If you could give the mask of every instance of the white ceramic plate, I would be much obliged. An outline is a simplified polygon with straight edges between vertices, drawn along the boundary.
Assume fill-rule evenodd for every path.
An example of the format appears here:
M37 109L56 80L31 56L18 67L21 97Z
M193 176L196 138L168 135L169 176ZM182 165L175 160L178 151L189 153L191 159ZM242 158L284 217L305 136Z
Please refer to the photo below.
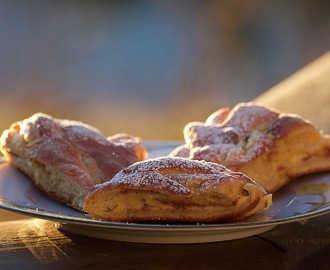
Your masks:
M167 225L105 222L94 220L86 215L50 198L34 186L30 179L16 169L4 162L0 166L0 208L20 214L52 221L62 230L93 237L113 240L148 243L193 243L223 241L247 237L265 232L280 224L302 220L318 216L330 212L330 173L324 173L311 175L297 179L273 195L273 204L268 210L239 222L222 224ZM145 142L151 158L166 155L180 143L172 142L154 142Z

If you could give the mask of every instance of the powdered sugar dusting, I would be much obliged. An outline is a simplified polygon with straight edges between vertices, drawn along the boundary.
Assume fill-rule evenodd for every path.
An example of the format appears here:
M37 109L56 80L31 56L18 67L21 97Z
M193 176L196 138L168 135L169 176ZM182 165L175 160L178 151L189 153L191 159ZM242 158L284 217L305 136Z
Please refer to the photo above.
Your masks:
M250 132L257 128L265 123L268 123L276 119L279 115L279 113L266 108L262 106L251 103L243 103L236 105L228 115L226 119L221 126L228 127L235 127L240 129L245 132Z
M193 186L197 183L198 186L208 181L214 182L217 179L228 178L229 175L235 179L235 174L221 165L202 161L190 160L185 158L173 157L160 157L162 158L151 159L146 161L138 162L128 167L115 175L110 181L96 186L96 189L109 186L113 188L114 187L122 185L133 187L148 189L162 189L182 194L188 194L195 191L190 187Z
M232 127L213 126L209 125L205 125L201 123L191 123L186 126L184 131L186 143L191 147L198 147L206 145L215 144L230 144L234 143L235 144L240 141L240 130Z
M63 120L62 119L59 123L67 135L67 136L76 140L85 141L91 139L97 142L97 143L105 145L108 144L106 137L102 135L100 131L94 127L91 126L77 121Z
M24 139L24 144L28 148L29 158L36 160L43 164L49 165L77 182L88 190L98 183L106 181L114 176L117 172L138 160L132 143L133 137L121 137L121 142L117 145L109 140L97 129L81 122L54 118L49 115L41 113L37 113L32 116L18 123L19 127L20 137ZM130 139L129 143L125 144L125 139ZM140 144L137 140L135 144Z
M252 103L240 103L230 111L226 109L218 111L211 115L205 123L197 122L192 122L186 125L184 129L185 142L186 142L185 148L189 150L189 159L204 160L218 163L231 168L235 168L240 165L251 161L267 149L272 149L274 137L268 130L272 123L279 118L280 114L263 106ZM176 156L181 152L174 150L169 156ZM221 114L220 115L219 121L213 120L218 118L217 113Z

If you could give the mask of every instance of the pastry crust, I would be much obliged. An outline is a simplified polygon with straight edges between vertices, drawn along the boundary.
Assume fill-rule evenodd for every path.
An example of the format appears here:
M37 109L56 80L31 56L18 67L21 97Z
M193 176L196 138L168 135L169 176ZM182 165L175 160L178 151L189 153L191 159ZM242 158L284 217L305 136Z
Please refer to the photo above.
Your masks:
M135 162L146 159L147 151L140 143L138 138L125 134L119 134L107 139L95 128L80 122L57 119L45 114L37 113L29 118L12 124L8 130L4 131L1 137L1 150L8 161L30 177L36 186L52 197L80 210L83 208L83 201L89 190L97 184L111 179L117 172Z
M166 223L208 223L237 221L269 207L272 197L265 192L263 188L242 173L233 172L218 164L181 158L161 157L163 158L152 159L136 163L118 173L109 181L94 187L86 198L84 204L84 210L95 219L123 222Z
M313 124L297 115L282 113L256 103L240 103L232 109L224 108L212 114L205 123L199 122L188 123L184 129L185 144L174 150L169 156L179 156L197 160L202 160L219 163L232 170L242 172L264 187L267 192L274 192L296 177L311 173L330 170L330 136L317 129Z

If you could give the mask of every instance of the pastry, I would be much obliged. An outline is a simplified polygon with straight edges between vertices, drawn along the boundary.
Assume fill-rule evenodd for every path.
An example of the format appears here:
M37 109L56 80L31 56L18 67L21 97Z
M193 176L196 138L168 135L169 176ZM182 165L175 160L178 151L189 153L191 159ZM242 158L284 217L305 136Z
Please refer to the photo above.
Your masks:
M206 122L192 122L187 124L184 129L184 135L185 143L173 151L169 156L181 157L218 163L232 170L242 172L258 183L268 192L274 192L298 176L323 171L330 170L330 136L317 129L312 123L295 114L288 114L254 103L240 103L232 109L227 108L221 109L210 115Z
M61 120L42 113L37 113L29 118L12 124L10 128L2 133L0 144L1 151L9 162L30 177L36 186L52 197L77 209L82 209L84 199L89 190L97 184L111 179L117 172L135 162L144 160L147 154L146 150L140 143L138 138L125 134L119 134L112 137L106 138L95 128L77 121Z
M119 172L109 181L95 186L87 196L84 202L84 210L91 216L96 219L121 222L166 223L208 223L237 221L268 208L271 203L272 195L267 195L263 188L242 173L233 172L218 164L192 160L176 157L161 157L155 159L151 159L133 164Z

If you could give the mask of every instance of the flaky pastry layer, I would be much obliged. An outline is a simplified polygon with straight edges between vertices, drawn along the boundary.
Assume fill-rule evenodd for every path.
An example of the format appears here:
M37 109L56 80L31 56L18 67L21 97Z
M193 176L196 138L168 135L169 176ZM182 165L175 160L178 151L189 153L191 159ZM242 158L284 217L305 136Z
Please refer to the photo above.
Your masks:
M135 162L146 159L147 151L140 143L138 138L125 134L120 134L107 138L102 135L97 129L81 122L57 119L45 114L37 113L29 118L12 124L8 130L4 131L0 139L1 150L8 161L30 177L36 186L52 197L78 209L82 209L83 201L89 190L97 184L111 179L117 172Z
M122 222L173 223L209 223L235 221L239 220L268 208L271 203L271 195L267 195L263 188L242 173L233 172L218 164L189 160L190 159L165 157L138 162L134 164L116 174L113 179L97 186L91 190L84 203L84 210L91 216L97 219Z
M215 112L204 122L192 122L187 124L184 129L185 144L174 150L170 155L174 157L178 156L198 160L203 160L221 164L232 170L243 172L257 182L269 192L274 192L298 176L315 172L330 170L330 136L317 129L313 124L297 115L282 113L259 104L249 103L240 103L232 109L224 108Z

